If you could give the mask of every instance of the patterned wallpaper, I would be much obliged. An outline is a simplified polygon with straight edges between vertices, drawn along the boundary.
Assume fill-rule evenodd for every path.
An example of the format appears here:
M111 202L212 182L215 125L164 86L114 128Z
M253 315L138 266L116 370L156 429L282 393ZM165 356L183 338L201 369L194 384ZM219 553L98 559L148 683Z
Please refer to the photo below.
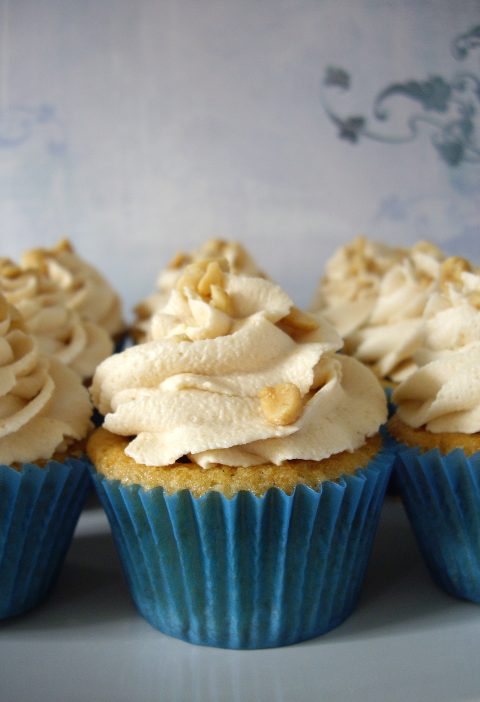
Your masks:
M189 249L210 235L241 238L263 265L303 304L309 300L325 259L335 246L359 233L400 243L428 237L453 252L480 258L480 2L463 0L386 1L375 0L145 0L135 4L124 0L0 0L0 223L2 254L16 256L24 247L52 242L67 233L85 256L98 262L131 303L150 290L157 272L178 248Z

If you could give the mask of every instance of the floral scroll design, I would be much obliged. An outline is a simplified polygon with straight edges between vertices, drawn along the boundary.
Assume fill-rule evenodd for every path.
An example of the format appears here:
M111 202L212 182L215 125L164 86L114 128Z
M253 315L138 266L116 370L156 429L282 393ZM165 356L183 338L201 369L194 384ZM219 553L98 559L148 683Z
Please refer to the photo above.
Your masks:
M391 144L402 144L414 141L425 128L429 130L431 142L441 159L449 166L453 167L463 163L480 163L480 76L468 71L459 72L450 81L438 75L431 76L424 80L410 80L400 83L393 83L379 92L373 103L373 119L361 114L340 115L331 107L330 96L334 90L345 93L351 89L351 76L345 69L337 66L328 66L324 75L321 98L325 111L338 130L338 137L354 144L365 138ZM404 132L384 133L381 129L382 122L386 126L391 116L392 97L405 97L423 111L409 115ZM457 61L464 61L472 51L480 49L480 24L454 39L452 46L452 54Z

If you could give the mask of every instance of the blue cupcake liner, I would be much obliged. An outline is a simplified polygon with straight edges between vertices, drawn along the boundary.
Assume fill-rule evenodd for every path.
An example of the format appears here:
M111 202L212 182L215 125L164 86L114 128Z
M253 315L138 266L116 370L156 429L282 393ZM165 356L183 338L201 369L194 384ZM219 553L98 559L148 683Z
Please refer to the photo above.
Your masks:
M32 608L46 596L56 579L72 537L90 482L86 460L71 458L62 463L51 459L43 469L31 463L23 464L18 471L6 465L0 465L0 619L20 614Z
M113 353L120 353L134 344L132 344L132 339L128 332L125 332L121 337L114 341L114 346Z
M391 454L382 451L364 468L335 482L323 482L317 491L300 484L290 496L278 488L270 488L261 498L248 491L240 491L231 500L215 490L195 499L188 489L169 495L160 487L147 491L137 485L126 486L91 471L101 501L108 516L134 602L148 622L166 634L197 644L238 649L252 649L287 645L317 636L340 624L352 611L358 599L378 522L392 461Z
M409 448L401 443L398 447L395 469L405 507L418 544L433 579L438 585L454 596L480 603L480 452L467 457L462 449L456 449L445 456L437 449L423 453L417 448Z
M384 386L384 392L387 400L388 416L389 420L395 413L397 408L396 404L392 401L392 397L394 388L386 386Z

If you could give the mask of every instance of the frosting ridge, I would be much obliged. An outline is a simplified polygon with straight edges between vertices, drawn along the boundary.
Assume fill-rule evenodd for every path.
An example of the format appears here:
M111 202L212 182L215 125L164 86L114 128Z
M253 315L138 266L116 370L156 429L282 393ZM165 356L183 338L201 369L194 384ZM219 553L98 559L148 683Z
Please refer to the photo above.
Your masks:
M216 463L235 466L257 465L267 461L276 465L293 458L320 460L336 452L358 448L387 417L383 390L370 371L355 360L335 354L342 344L339 335L319 316L302 313L280 287L266 280L234 274L207 260L187 268L176 284L167 304L153 319L151 330L152 340L105 360L97 369L92 387L92 398L105 417L105 429L132 438L125 451L139 463L147 465L171 465L184 455L204 468ZM285 411L275 413L275 403L286 403Z
M52 248L35 249L25 252L20 258L21 266L26 269L38 269L58 286L65 294L68 307L78 313L80 317L93 322L104 329L111 337L122 333L125 327L122 317L122 310L120 298L105 278L95 267L80 258L69 241L64 239Z
M7 259L0 259L0 290L11 304L15 305L22 315L27 331L36 337L41 353L54 357L69 366L83 379L91 378L98 364L113 352L113 343L104 329L92 322L80 318L79 314L67 307L67 300L61 289L51 280L38 270L24 270Z
M39 352L35 339L27 332L20 314L9 304L4 296L0 294L0 463L8 464L48 459L57 451L64 451L71 441L84 438L89 428L91 408L87 392L77 375L57 360L43 356Z

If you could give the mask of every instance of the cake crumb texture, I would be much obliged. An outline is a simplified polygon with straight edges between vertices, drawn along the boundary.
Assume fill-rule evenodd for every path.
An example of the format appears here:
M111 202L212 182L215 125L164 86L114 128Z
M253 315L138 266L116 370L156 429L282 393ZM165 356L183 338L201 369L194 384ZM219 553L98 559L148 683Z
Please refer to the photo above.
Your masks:
M457 448L463 449L466 455L470 456L479 451L480 451L480 434L476 433L472 434L468 434L456 432L449 432L435 433L428 431L424 428L413 428L401 421L396 414L388 423L388 429L391 435L398 441L405 444L410 447L419 447L422 452L425 452L437 448L444 456Z
M87 445L87 451L98 472L110 480L118 480L125 485L137 484L148 490L161 486L169 494L185 489L190 490L194 496L198 497L212 490L219 491L229 498L242 490L248 490L259 496L264 494L270 487L277 487L290 494L299 483L315 489L325 480L337 481L342 474L353 474L357 468L365 467L381 448L381 439L379 435L367 439L364 445L353 452L344 451L321 461L291 460L280 466L268 464L249 467L233 467L217 465L205 469L193 463L176 463L170 466L149 466L138 464L124 453L130 438L116 435L100 427L90 438Z

